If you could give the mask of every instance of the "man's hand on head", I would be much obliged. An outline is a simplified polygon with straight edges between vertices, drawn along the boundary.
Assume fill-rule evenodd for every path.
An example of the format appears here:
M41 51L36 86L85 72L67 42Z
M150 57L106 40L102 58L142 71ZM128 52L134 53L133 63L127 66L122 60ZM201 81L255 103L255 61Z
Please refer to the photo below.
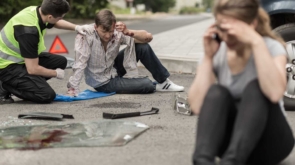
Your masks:
M123 33L124 35L131 36L131 37L134 36L134 33L129 31L126 25L122 22L117 22L115 26L115 29L118 31Z

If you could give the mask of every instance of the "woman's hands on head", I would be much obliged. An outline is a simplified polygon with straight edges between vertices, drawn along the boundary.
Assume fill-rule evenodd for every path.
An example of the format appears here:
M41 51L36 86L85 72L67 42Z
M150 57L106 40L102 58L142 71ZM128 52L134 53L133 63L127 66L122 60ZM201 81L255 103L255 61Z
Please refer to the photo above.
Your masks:
M219 23L219 28L223 30L217 30L224 36L226 42L230 43L234 40L238 40L237 41L246 45L252 46L254 44L258 41L262 40L262 36L255 30L257 22L255 20L253 23L249 24L246 23L237 19L232 19L228 20L224 19Z

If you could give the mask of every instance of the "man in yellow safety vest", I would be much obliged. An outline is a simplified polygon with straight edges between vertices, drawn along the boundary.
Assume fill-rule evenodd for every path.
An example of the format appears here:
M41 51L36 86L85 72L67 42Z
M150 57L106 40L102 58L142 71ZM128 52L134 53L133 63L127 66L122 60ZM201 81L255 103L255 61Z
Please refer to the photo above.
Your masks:
M40 6L31 6L24 9L10 19L0 32L0 104L13 103L14 101L11 97L12 94L22 99L39 103L49 103L53 101L56 95L55 92L46 81L50 78L64 79L64 69L66 68L67 62L66 58L62 56L53 55L49 53L43 52L45 50L44 37L46 29L50 29L53 27L68 30L74 30L84 35L86 30L83 26L75 25L62 19L69 10L70 8L69 3L65 0L43 0L42 5Z

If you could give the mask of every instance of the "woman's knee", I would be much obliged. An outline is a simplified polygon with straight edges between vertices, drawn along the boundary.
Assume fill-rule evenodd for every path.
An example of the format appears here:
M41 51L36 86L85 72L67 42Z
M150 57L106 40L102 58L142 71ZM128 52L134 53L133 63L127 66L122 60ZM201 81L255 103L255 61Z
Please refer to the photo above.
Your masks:
M229 90L222 86L217 84L213 85L212 85L209 89L206 95L205 100L211 100L211 101L223 99L230 97L231 97L231 95L229 91Z
M247 84L243 91L242 98L242 99L247 98L253 98L251 99L260 98L266 98L260 87L259 82L256 78L255 80L253 80Z
M259 82L256 78L255 80L250 81L246 86L244 90L244 93L249 92L253 92L262 93L262 91L260 87Z

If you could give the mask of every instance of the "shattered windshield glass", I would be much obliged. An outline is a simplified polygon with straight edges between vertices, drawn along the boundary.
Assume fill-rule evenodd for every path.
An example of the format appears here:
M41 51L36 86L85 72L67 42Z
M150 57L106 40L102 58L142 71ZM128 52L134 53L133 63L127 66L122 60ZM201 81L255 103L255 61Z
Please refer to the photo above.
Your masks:
M0 149L9 149L13 148L24 149L36 149L56 147L88 147L111 146L121 146L126 144L137 136L149 128L144 124L136 122L124 121L102 120L101 121L78 123L65 124L57 125L35 125L17 126L5 128L0 128Z

